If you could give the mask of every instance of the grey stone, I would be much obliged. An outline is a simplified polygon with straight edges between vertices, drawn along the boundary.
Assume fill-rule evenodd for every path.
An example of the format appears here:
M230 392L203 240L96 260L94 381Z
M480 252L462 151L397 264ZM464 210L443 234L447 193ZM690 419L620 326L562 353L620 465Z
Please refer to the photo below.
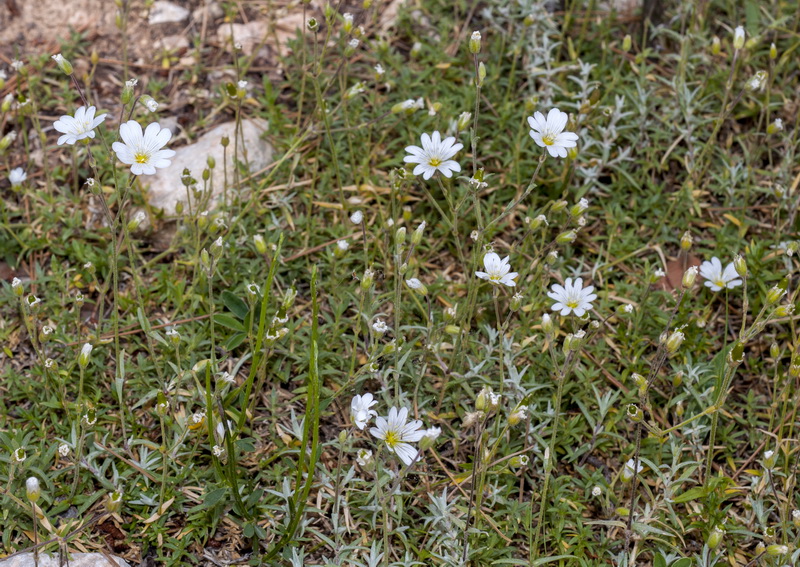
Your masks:
M189 10L171 2L161 0L157 0L152 6L150 10L148 21L151 25L167 23L178 23L188 18L190 14Z
M112 555L108 555L113 561L109 561L102 553L73 553L69 555L69 567L130 567L129 563L123 559ZM35 567L34 553L24 553L8 559L0 559L0 567ZM43 553L39 555L38 562L38 567L60 567L59 558L58 554Z
M154 176L142 176L141 180L145 184L149 183L148 200L152 207L163 210L168 217L176 214L176 204L181 200L186 210L186 190L180 181L184 168L188 168L192 175L198 182L198 187L202 188L202 172L207 166L207 157L212 156L216 162L209 183L212 187L212 193L208 209L213 209L222 198L224 189L223 147L220 142L225 135L230 141L227 151L227 161L228 181L230 187L234 178L233 173L235 122L231 121L217 126L199 138L195 143L179 148L174 148L176 153L169 168L159 169ZM243 120L239 144L239 161L249 164L251 173L257 172L271 163L273 159L273 149L270 144L259 137L268 129L268 122L257 119ZM228 195L229 199L235 190L229 187Z
M225 23L218 27L217 34L218 40L225 49L230 51L231 47L231 33L233 36L233 43L241 46L242 52L246 55L251 55L257 46L264 44L268 29L266 22L256 20L245 24L233 23L235 24Z

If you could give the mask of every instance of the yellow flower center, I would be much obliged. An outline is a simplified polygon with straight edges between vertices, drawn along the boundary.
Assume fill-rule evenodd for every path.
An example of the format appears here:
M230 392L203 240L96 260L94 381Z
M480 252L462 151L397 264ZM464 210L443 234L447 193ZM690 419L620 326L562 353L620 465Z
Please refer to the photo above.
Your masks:
M435 167L437 167L442 164L442 161L440 159L436 158L430 158L429 161L429 165Z
M134 156L136 163L138 163L143 164L148 162L149 158L150 157L146 154L142 153L136 153Z
M491 274L488 278L492 281L499 281L501 278L501 276L497 274Z
M556 136L553 134L547 134L542 137L542 141L545 145L550 146L554 144L555 142Z
M385 441L388 447L392 448L400 442L400 438L396 431L388 431L385 436Z
M579 306L579 302L574 300L566 303L567 307L574 309L578 307Z
M722 288L724 288L726 287L726 283L724 280L720 279L719 279L714 282L715 284L716 285Z

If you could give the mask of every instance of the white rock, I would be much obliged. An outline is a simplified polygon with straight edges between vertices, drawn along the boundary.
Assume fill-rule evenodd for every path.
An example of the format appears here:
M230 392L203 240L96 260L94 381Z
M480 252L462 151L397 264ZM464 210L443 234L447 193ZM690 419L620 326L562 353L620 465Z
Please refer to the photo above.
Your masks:
M230 141L227 151L228 162L227 166L229 186L233 184L234 174L233 158L234 154L235 122L231 121L216 127L202 136L193 144L175 149L176 154L172 159L172 164L167 168L158 170L155 176L142 176L141 180L146 186L149 182L148 201L152 207L164 210L167 216L175 216L177 202L182 201L187 212L186 191L180 180L184 168L188 168L193 178L198 181L197 189L203 189L202 172L207 166L207 157L212 156L216 163L209 181L212 193L208 209L213 209L222 198L224 189L224 179L223 148L220 143L222 137L227 136ZM268 122L258 119L242 121L241 137L239 144L239 161L249 164L251 172L259 171L271 163L273 158L273 149L270 144L259 137L267 130ZM228 196L229 200L236 190L229 188ZM247 161L244 154L245 148Z
M256 20L245 24L240 24L236 23L232 24L227 23L223 24L218 28L217 33L218 41L223 45L226 50L231 50L231 30L233 33L233 43L241 45L242 51L245 55L251 55L256 47L266 43L265 39L268 32L268 28L266 22Z
M193 11L193 17L197 22L202 21L203 17L206 17L210 19L215 19L223 16L224 12L218 3L212 0L210 1L206 0L205 5L197 8Z
M151 7L148 20L151 25L166 23L176 23L181 22L189 17L190 11L174 3L162 0L157 0Z
M189 48L189 41L187 37L183 35L170 35L159 38L155 41L154 45L157 49L174 52L180 52Z
M72 553L69 557L69 563L70 567L109 567L113 566L124 567L130 567L129 563L122 559L116 556L110 556L114 562L109 561L102 553ZM35 563L33 553L24 553L5 560L0 560L0 567L34 567ZM39 567L60 567L58 554L47 554L39 554L38 563Z

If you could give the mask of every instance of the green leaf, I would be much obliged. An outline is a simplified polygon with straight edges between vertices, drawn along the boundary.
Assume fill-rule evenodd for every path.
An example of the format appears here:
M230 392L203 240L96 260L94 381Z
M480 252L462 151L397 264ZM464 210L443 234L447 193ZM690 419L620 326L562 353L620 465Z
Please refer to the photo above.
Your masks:
M240 321L233 317L229 315L222 313L216 313L214 316L214 323L242 333L245 331L244 327Z
M231 292L227 290L224 290L221 295L224 305L238 318L243 320L246 316L249 310L247 303Z
M206 507L212 507L219 503L225 495L227 491L227 488L219 488L209 492L204 495L203 505Z
M229 338L226 342L224 348L228 351L232 351L243 343L246 338L246 333L236 333Z
M666 560L663 555L659 553L654 556L653 561L653 567L667 567L667 563Z
M706 489L703 487L695 487L688 490L673 499L673 502L678 503L683 503L698 499L706 496Z
M689 558L682 558L672 563L671 567L691 567L693 561Z

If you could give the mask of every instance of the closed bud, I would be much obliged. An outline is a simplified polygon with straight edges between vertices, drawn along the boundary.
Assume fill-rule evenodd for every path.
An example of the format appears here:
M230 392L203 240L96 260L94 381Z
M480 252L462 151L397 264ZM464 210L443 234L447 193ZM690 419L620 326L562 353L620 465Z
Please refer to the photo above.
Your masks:
M561 233L556 237L556 242L560 244L564 244L571 243L575 241L577 237L577 230L570 230Z
M415 278L407 279L406 283L413 291L422 296L426 296L428 292L427 287L419 279Z
M481 49L481 41L482 37L480 31L473 31L468 42L469 50L472 54L478 54Z
M689 231L685 231L680 240L680 248L685 251L688 251L691 247L693 243L693 237Z
M266 254L267 250L267 245L265 240L263 236L259 234L255 234L253 238L254 244L256 249L258 253L262 254Z
M437 440L441 433L441 429L437 427L433 427L423 431L423 435L419 442L419 450L422 451L428 450L432 448L436 445Z
M580 217L588 208L589 203L586 198L582 198L579 202L574 205L570 209L570 216L574 218Z
M769 305L772 305L778 302L783 296L786 292L786 290L781 288L780 286L776 285L769 290L767 294L766 300Z
M542 226L548 224L546 215L541 214L543 215L539 215L530 221L529 226L532 231L536 230Z
M725 530L719 526L715 526L710 533L708 537L706 542L710 549L714 550L718 548L722 542L725 534Z
M767 126L767 133L771 135L783 131L784 127L782 119L777 118Z
M744 47L745 39L745 31L742 26L738 26L734 32L734 36L733 45L736 50L742 49Z
M630 51L632 44L632 40L630 34L626 34L623 40L622 47L622 51L626 53Z
M762 462L763 466L770 471L775 466L777 458L777 454L772 450L768 450L764 452Z
M353 21L354 19L352 13L345 13L343 16L343 30L345 34L349 34L352 30L353 26Z
M773 342L770 346L770 356L777 361L778 358L779 360L780 354L781 354L779 345L777 343Z
M89 343L85 343L82 348L78 358L78 362L81 368L85 368L88 366L93 348L93 346Z
M339 432L338 439L338 440L340 444L344 444L346 442L348 435L347 430L343 430Z
M422 240L426 226L426 221L422 221L415 230L411 237L411 241L412 245L416 246L420 244Z
M460 332L460 327L450 324L452 325L446 325L444 330L446 334L453 336L457 336Z
M228 136L223 136L220 141L220 144L224 147L222 148L227 148L230 142L230 141Z
M374 271L370 269L366 269L363 276L361 280L360 286L362 290L369 290L374 282Z
M468 129L470 125L472 118L472 112L462 112L459 116L457 120L457 129L459 132Z
M682 285L685 289L689 289L693 287L695 283L698 272L698 267L694 266L687 269L682 278Z
M138 82L138 79L129 79L125 84L121 92L121 101L124 106L128 104L133 100L134 89Z
M41 495L41 492L39 480L35 477L29 477L26 481L26 495L28 499L32 504L38 501Z
M407 231L405 227L401 227L396 230L394 238L395 246L395 251L398 255L402 253L406 239Z
M680 420L684 414L685 413L685 409L682 400L680 400L676 403L675 410L675 414L678 420Z
M518 424L522 421L527 418L528 406L522 405L518 407L509 415L508 422L510 426L514 426Z
M475 406L476 410L481 411L485 411L489 408L490 399L492 395L492 389L488 387L484 387L479 393L477 397L475 402Z
M793 523L795 527L800 528L800 509L796 509L791 512L792 519L792 523Z
M478 71L477 84L479 87L483 85L483 83L486 77L486 70L485 66L483 62L481 62L478 67Z
M551 336L554 330L554 327L551 316L545 312L542 317L542 321L541 326L546 335Z
M674 376L672 382L673 387L678 387L682 384L683 380L683 371L678 371Z
M127 228L129 232L133 232L137 230L142 223L146 218L146 214L142 211L138 211L131 220L127 223Z
M789 553L789 547L786 545L778 544L774 544L766 547L766 554L770 556L776 557L786 555Z
M204 249L201 250L200 257L200 261L201 263L206 269L210 267L211 263L211 259L208 250L204 248Z
M795 312L795 308L794 304L787 304L779 306L775 310L774 315L778 317L786 317L790 316Z
M219 259L221 257L224 247L224 245L222 237L218 237L210 246L210 253L215 259Z
M516 293L512 296L509 307L512 312L518 311L522 303L523 297L520 293Z
M106 508L107 512L111 514L115 514L119 512L121 508L123 492L118 490L113 492L109 494L106 503Z
M147 108L149 112L153 113L157 111L159 104L152 96L148 95L144 95L140 97L139 102Z
M567 208L569 204L566 200L559 200L552 203L551 210L554 214L555 213L561 212Z
M73 67L69 61L62 56L64 55L60 54L53 55L52 58L56 63L59 68L64 74L68 75L72 75L73 71Z
M676 330L667 338L666 344L666 348L668 353L673 354L679 349L685 338L685 336L683 332Z
M719 37L718 36L714 36L712 40L711 51L712 55L719 55L721 52L721 42Z
M552 265L558 258L558 252L554 250L553 250L548 253L548 254L545 259L545 264L548 265Z
M12 290L15 296L20 297L24 296L24 290L23 285L20 279L15 277L12 281Z
M769 57L772 61L776 59L778 55L777 48L774 42L770 44Z

